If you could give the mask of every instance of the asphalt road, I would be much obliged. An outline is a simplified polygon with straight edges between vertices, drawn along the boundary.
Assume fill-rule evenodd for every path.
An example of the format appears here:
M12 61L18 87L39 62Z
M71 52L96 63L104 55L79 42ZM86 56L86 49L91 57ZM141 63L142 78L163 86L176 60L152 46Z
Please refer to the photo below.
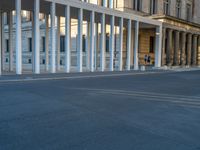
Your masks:
M6 82L0 81L0 150L200 150L200 71L194 71L190 72L181 72L161 73L138 75L136 74L108 76L104 77L102 76L90 77L96 75L80 78L62 78L54 80L49 79L39 80L17 81L13 80Z

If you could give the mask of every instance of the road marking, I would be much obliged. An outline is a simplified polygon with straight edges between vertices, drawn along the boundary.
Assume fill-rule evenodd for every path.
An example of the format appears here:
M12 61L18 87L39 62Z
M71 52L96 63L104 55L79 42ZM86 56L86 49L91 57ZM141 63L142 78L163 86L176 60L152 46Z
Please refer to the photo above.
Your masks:
M138 94L147 95L151 97L162 96L166 97L164 98L170 98L168 99L176 97L183 100L185 99L189 100L188 99L194 100L195 99L198 101L200 101L200 97L196 96L190 96L176 95L172 94L158 93L149 92L139 91L129 91L125 90L109 89L104 89L98 88L100 89L91 88L93 89L89 88L71 88L69 89L85 90L96 91L111 92L121 93L132 94Z
M113 95L124 96L130 96L135 98L136 97L144 98L141 100L150 101L165 102L177 104L183 106L187 106L191 107L190 106L198 108L200 108L200 100L199 102L197 101L186 101L185 99L185 101L177 99L177 98L166 99L165 97L154 97L156 98L140 95L123 93L119 93L105 92L100 92L98 93L105 94Z
M135 97L133 98L137 97L144 98L140 100L152 101L163 102L167 102L177 104L181 106L186 106L191 107L200 108L200 97L185 96L179 95L161 94L145 92L128 91L120 90L99 89L81 88L72 88L70 89L85 90L95 92L97 94L106 94L113 95Z

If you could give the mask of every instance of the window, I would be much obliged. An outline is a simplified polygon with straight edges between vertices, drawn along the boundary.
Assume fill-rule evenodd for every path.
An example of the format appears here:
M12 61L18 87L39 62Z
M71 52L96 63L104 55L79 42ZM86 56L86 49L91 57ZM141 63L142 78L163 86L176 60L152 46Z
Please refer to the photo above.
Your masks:
M186 17L187 21L191 21L192 13L192 8L191 4L188 3L186 6L186 13L187 19Z
M8 25L9 23L9 16L7 12L6 14L5 18L6 16L6 20L5 24Z
M29 11L25 12L27 13L26 16L26 21L29 22L27 21L32 21L31 18L31 12Z
M28 63L31 64L32 63L31 59L28 59Z
M85 52L86 52L86 37L87 36L83 35L82 42L82 51Z
M45 59L44 60L43 58L42 63L45 64Z
M9 52L9 41L10 40L6 39L6 52Z
M154 53L155 45L155 37L151 36L150 39L150 47L149 51L150 53Z
M176 17L179 18L181 17L181 0L176 0Z
M169 4L170 3L169 0L164 0L163 8L164 6L163 11L163 12L165 15L169 15L169 7L170 9Z
M157 0L150 0L150 14L155 14L157 10Z
M25 22L31 21L31 13L32 12L23 10L22 13L22 21Z
M32 52L32 38L28 38L28 40L29 52Z
M42 21L45 19L45 15L42 13L40 13L39 16L39 20Z
M109 52L109 34L106 34L106 52Z
M142 0L133 0L133 9L137 11L141 11L142 9Z
M43 52L45 52L46 46L46 38L44 37L42 37L42 48Z
M61 36L60 39L60 50L61 52L65 52L65 36Z

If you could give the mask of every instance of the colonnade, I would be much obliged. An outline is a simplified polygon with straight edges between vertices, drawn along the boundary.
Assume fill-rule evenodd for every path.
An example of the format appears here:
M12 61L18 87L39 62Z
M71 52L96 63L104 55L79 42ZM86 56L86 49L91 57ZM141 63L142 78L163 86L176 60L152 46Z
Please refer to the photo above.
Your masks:
M83 23L84 19L83 15L85 11L89 12L89 16L90 16L88 21L89 25L89 56L87 61L89 61L89 70L94 73L94 69L95 37L95 24L98 23L101 25L100 52L100 71L105 71L106 64L105 47L106 24L110 24L110 33L109 52L110 54L109 71L114 71L114 58L115 26L119 26L120 32L119 31L120 46L118 58L118 70L121 71L123 70L123 52L124 34L123 34L125 27L127 31L127 37L126 46L127 44L126 70L131 70L131 50L134 54L134 69L138 71L138 59L139 33L140 23L148 23L155 26L156 30L156 38L155 61L155 67L161 67L162 24L158 21L153 20L144 18L139 16L125 14L125 13L98 6L93 7L93 4L87 4L83 2L74 2L72 1L65 4L61 4L64 6L65 28L65 64L64 71L68 74L71 70L71 51L70 47L71 39L71 12L71 8L77 8L78 19L77 54L77 72L83 72L83 54L82 50L83 46L82 44L83 32ZM51 73L56 73L57 69L56 68L60 69L59 57L60 53L59 48L56 44L56 39L60 38L59 37L59 33L56 33L56 2L48 0L50 4L50 13L46 15L46 39L45 54L46 70L50 70ZM34 0L33 19L33 58L33 72L36 74L40 74L41 71L40 66L40 23L39 19L40 7L40 0ZM22 74L23 69L22 64L22 34L21 5L21 0L15 0L16 23L15 27L16 32L15 35L16 39L15 43L16 63L16 74ZM13 70L13 59L12 57L14 52L10 52L10 70ZM9 28L10 30L9 36L12 40L12 22L10 18ZM131 45L132 38L134 38L134 49ZM10 40L10 48L15 41ZM48 15L50 15L50 27L48 23L49 19ZM48 41L48 37L50 37L50 48ZM106 22L106 18L109 18L110 22ZM134 31L134 37L131 35L133 29ZM0 46L2 48L2 39L1 41ZM100 19L95 18L100 15ZM4 58L1 56L2 63ZM102 1L106 4L106 0ZM50 29L50 34L47 33ZM2 29L0 38L2 36ZM58 27L59 25L59 19L58 21ZM1 71L4 68L0 68ZM2 22L0 24L2 27ZM1 63L0 67L2 67ZM1 17L2 19L2 12Z
M188 32L175 30L168 28L164 28L163 31L163 49L162 54L163 52L162 59L162 65L173 66L196 66L200 65L200 35L193 33L194 34Z

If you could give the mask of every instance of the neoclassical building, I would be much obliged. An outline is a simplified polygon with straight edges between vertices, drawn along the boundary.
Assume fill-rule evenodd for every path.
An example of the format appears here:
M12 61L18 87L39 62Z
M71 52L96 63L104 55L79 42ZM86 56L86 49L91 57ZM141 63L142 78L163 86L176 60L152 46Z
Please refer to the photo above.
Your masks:
M148 65L154 68L160 68L163 66L196 66L200 65L200 10L199 11L200 3L198 0L0 0L0 38L1 36L0 45L1 54L0 74L7 72L14 72L17 74L21 74L25 72L32 72L36 74L44 72L56 73L57 72L82 72L107 71L138 70L142 65ZM150 62L146 64L144 60L145 56L150 56Z

